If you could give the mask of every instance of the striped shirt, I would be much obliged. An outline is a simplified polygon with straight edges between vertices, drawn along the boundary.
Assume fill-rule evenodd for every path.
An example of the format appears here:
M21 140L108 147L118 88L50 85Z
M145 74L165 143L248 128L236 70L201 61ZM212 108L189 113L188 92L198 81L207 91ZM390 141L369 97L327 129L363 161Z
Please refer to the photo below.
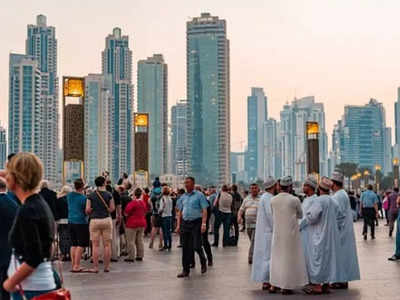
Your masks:
M248 228L255 228L257 215L257 211L260 199L259 195L254 198L250 195L245 198L239 211L244 211L245 215L245 220L247 229Z

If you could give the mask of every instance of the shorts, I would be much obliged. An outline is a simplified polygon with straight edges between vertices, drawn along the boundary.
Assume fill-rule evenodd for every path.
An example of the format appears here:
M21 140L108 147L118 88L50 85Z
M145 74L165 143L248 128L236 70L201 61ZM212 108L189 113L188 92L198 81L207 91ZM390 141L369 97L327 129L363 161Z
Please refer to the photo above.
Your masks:
M160 215L152 215L151 218L152 226L155 228L160 228L162 223L162 219Z
M89 246L89 228L88 224L68 224L69 233L70 233L71 242L71 246L74 247L82 247L84 248Z
M100 241L101 238L104 242L108 242L112 241L112 230L113 226L112 223L112 219L109 217L101 219L91 219L89 228L90 230L90 240L95 242Z

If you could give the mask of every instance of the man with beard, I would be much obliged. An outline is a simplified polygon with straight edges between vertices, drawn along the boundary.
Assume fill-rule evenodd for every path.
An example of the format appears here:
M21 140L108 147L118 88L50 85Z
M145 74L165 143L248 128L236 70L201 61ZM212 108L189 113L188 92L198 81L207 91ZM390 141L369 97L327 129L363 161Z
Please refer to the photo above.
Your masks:
M332 181L326 177L322 177L318 187L320 196L313 198L310 204L303 208L303 218L301 222L300 227L305 255L307 271L310 284L303 289L305 293L313 295L325 293L329 293L329 288L328 284L334 280L336 275L337 258L336 247L339 241L339 235L336 217L337 209L336 205L329 195L329 191L332 185Z

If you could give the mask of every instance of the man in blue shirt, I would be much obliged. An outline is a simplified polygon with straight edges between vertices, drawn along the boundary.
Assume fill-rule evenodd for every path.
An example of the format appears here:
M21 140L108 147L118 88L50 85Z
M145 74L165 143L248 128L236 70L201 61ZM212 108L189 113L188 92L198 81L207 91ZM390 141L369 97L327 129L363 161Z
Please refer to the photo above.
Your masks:
M194 190L195 184L195 179L192 177L187 177L185 180L186 193L181 197L177 204L177 209L179 210L178 223L177 228L181 228L183 236L183 244L182 259L183 271L176 277L181 278L188 277L190 272L190 265L193 263L194 251L198 252L201 264L201 273L203 274L207 272L207 261L202 246L201 236L207 229L207 208L209 204L205 197L201 192Z
M87 198L83 193L85 185L82 179L76 179L74 183L75 192L72 192L67 195L68 209L68 221L71 240L71 253L70 255L72 263L72 272L76 273L84 271L80 266L80 262L84 248L89 246L89 227L85 211Z
M362 193L360 201L361 208L361 212L363 217L364 222L363 231L364 240L367 240L368 225L371 227L371 238L375 240L375 219L378 215L378 198L373 189L372 185L369 184L367 187L367 190Z
M2 223L0 227L0 291L0 299L10 299L9 295L3 288L3 284L7 277L7 271L9 264L11 255L11 251L8 240L9 231L10 231L18 208L17 204L11 199L8 196L6 192L6 185L4 180L0 178L0 218Z

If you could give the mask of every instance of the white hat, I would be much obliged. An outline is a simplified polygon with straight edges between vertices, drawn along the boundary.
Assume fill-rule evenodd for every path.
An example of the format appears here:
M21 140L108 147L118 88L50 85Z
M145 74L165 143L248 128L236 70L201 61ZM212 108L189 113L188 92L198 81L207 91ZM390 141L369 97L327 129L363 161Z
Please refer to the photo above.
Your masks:
M293 181L291 176L285 176L280 179L280 183L278 183L282 186L286 186L284 187L291 186L293 183Z
M344 178L343 174L338 171L334 171L332 175L331 180L341 183L343 183L344 179Z
M265 188L268 189L272 187L276 184L277 181L271 176L270 176L266 179L265 184Z
M331 188L333 184L333 182L327 177L322 177L320 183L319 182L319 187L323 189L324 190L329 191Z
M304 185L307 185L315 189L317 186L318 185L317 180L314 175L309 175L306 179L304 183Z

